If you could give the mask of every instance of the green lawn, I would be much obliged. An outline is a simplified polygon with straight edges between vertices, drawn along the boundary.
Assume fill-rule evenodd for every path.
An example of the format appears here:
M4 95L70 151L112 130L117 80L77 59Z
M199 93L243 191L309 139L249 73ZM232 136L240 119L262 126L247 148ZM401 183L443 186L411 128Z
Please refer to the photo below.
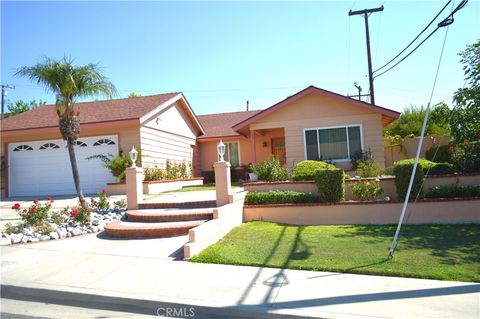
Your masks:
M265 222L249 222L234 229L221 240L193 258L192 261L197 262L276 267L295 269L314 270L438 279L476 282L480 282L480 225L408 225L402 228L400 240L392 261L386 258L396 226L358 225L326 226L294 226Z
M180 189L172 190L164 192L162 193L168 193L187 192L198 191L215 190L215 185L213 184L209 184L211 185L206 185L190 186L184 187ZM241 184L235 182L231 184L232 186L232 188L237 188L241 187Z

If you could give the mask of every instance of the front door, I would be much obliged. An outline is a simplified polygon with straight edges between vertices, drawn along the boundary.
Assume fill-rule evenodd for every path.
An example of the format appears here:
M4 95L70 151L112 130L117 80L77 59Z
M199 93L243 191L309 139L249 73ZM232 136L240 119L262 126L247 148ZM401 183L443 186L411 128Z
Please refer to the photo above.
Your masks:
M282 165L286 165L286 156L285 143L285 139L283 138L273 138L271 143L272 147L272 154L277 157Z

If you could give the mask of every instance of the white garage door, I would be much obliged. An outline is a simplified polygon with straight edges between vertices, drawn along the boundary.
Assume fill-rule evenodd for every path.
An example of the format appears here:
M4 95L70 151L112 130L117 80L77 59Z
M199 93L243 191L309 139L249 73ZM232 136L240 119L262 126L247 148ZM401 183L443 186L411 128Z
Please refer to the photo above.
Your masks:
M10 143L8 147L9 196L41 196L76 194L66 142L62 140L45 140L32 142ZM95 193L106 187L106 183L115 181L109 170L103 167L100 160L96 159L86 160L87 157L98 154L106 154L118 155L118 137L114 136L102 136L81 138L77 140L75 148L76 156L82 189L84 194Z

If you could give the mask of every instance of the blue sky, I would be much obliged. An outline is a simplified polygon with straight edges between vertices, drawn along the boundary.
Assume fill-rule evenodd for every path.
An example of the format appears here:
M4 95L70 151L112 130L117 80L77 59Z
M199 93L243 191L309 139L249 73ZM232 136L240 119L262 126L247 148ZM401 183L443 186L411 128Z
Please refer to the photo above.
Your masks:
M365 94L368 89L364 20L359 16L348 17L348 11L376 7L384 4L384 12L370 15L370 31L374 69L386 62L397 53L431 20L447 1L381 1L252 2L1 2L1 83L15 85L17 89L7 92L10 101L38 99L53 103L55 98L41 87L25 79L13 77L14 69L35 64L44 56L59 58L65 54L74 57L77 64L98 63L119 91L119 97L126 97L131 91L145 95L182 90L197 114L245 110L245 100L250 100L251 109L263 109L312 84L342 94L355 94L354 80L361 85ZM409 58L391 71L375 80L376 101L378 105L401 111L405 106L426 104L429 98L446 29L440 30ZM466 7L455 15L455 22L450 26L433 102L445 101L450 104L453 92L464 85L463 74L457 53L480 38L480 1L470 0ZM451 6L440 16L445 17Z

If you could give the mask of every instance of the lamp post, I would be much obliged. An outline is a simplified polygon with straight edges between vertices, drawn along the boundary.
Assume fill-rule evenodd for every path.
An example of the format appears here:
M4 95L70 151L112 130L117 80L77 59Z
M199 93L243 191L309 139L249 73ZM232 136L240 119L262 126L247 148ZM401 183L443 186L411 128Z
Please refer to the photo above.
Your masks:
M219 162L225 162L224 158L225 150L225 145L222 141L222 140L218 143L217 148L217 149L219 157Z
M130 152L129 151L130 158L132 162L132 163L131 167L134 168L136 167L136 161L138 156L138 152L133 145L132 148Z

